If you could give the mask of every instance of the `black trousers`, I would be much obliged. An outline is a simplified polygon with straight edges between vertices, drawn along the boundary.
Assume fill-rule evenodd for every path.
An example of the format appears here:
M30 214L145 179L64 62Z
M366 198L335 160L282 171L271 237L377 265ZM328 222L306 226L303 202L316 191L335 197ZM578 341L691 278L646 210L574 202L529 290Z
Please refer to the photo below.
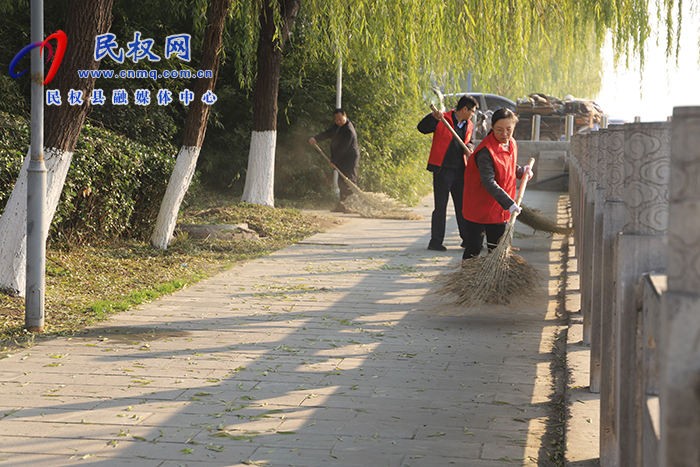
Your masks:
M354 193L343 177L339 176L338 180L338 184L340 199L341 202ZM355 184L357 180L358 168L357 166L346 167L348 166L341 166L337 165L338 169Z
M433 173L434 209L432 213L431 222L431 234L430 245L437 246L442 245L445 235L447 206L451 194L460 235L463 241L466 237L465 222L462 211L464 184L464 176L463 171L455 169L441 168Z
M467 234L465 242L465 249L463 255L463 259L467 259L475 257L479 255L483 246L483 242L484 236L486 236L489 253L497 246L498 242L505 232L506 227L506 223L490 224L480 224L465 220L466 230Z

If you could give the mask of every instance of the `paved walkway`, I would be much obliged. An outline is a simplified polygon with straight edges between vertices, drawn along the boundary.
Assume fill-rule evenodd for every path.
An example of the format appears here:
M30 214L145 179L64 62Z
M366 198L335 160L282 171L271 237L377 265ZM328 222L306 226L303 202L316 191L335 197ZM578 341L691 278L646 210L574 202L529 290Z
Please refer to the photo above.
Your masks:
M426 203L414 210L426 217L420 221L376 220L340 214L348 223L258 260L251 261L161 300L113 316L111 320L78 337L53 339L14 353L0 362L0 465L27 466L232 466L236 465L410 467L539 465L546 465L552 434L562 429L554 404L562 399L562 360L552 351L568 326L564 311L558 307L557 293L561 285L561 237L550 238L519 225L514 244L522 255L542 272L544 285L536 299L476 315L443 303L433 293L435 276L462 257L454 219L448 221L447 253L427 251L430 206ZM525 203L546 213L566 215L566 196L531 190Z

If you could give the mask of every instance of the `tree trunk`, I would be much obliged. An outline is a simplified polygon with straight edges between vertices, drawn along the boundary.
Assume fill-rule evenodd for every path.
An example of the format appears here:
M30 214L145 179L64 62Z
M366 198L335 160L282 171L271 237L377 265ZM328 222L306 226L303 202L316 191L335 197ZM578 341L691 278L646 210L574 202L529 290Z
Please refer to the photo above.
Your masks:
M212 70L212 78L201 78L196 82L194 92L194 99L191 103L185 124L183 144L177 157L177 161L164 196L151 240L152 245L158 248L165 249L172 240L180 206L190 184L205 135L210 109L210 105L204 103L201 99L206 92L214 90L216 82L220 60L220 52L223 42L223 31L227 12L230 6L230 0L213 0L209 9L208 20L203 45L203 56L201 70Z
M274 166L276 142L277 103L282 53L282 49L300 9L300 0L277 0L283 22L279 34L274 19L273 4L266 2L261 12L261 26L257 54L257 79L253 97L253 125L247 174L242 201L274 207Z
M47 172L47 189L45 214L47 221L44 236L48 235L48 229L56 209L83 122L90 109L89 98L94 88L94 78L78 79L77 70L96 70L100 66L93 56L95 36L108 32L112 19L112 0L71 0L68 9L66 22L67 46L65 55L58 72L51 84L60 91L63 103L59 106L45 106L45 126L44 155ZM0 221L0 286L13 291L24 296L26 279L26 215L28 155ZM82 90L84 104L70 106L66 101L70 89Z

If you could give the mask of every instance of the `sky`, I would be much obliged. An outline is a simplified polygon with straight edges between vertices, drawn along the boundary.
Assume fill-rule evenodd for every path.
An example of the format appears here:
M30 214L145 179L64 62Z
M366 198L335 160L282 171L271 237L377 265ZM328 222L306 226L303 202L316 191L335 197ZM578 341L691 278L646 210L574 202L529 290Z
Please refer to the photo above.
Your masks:
M630 59L630 69L625 69L624 64L615 69L613 62L612 46L608 39L604 52L604 68L602 91L594 100L611 119L622 119L633 122L635 116L641 117L641 122L665 121L667 117L673 115L673 106L700 106L700 66L698 62L700 55L697 44L700 33L700 19L689 12L684 12L683 18L680 55L677 68L674 57L667 61L665 54L665 37L662 37L657 46L655 34L647 43L644 70L640 77L638 59Z

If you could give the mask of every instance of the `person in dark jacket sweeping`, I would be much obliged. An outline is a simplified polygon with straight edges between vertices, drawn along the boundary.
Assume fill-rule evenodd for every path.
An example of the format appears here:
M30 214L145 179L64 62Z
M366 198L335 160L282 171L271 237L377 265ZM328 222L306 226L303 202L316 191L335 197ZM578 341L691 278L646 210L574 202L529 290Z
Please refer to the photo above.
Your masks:
M445 233L447 204L451 193L460 235L463 247L466 236L466 232L462 208L464 184L464 174L466 161L474 147L473 136L473 124L471 119L478 107L477 101L471 96L465 94L459 100L455 109L442 114L467 145L470 151L469 155L465 153L460 143L454 139L452 134L440 120L439 115L431 113L425 116L418 124L417 129L424 134L433 133L432 145L428 162L427 169L433 173L434 208L431 219L431 236L427 249L438 251L446 251L443 241Z
M514 200L516 196L516 179L520 179L524 176L531 178L532 174L528 165L521 167L517 165L517 143L512 137L518 118L510 109L500 108L492 115L492 129L476 149L467 164L464 177L465 181L463 207L466 229L465 249L463 255L463 260L478 256L483 246L484 234L486 238L489 252L496 247L506 228L506 224L514 212L520 213L521 209Z
M357 179L359 160L360 157L357 136L353 123L348 119L345 111L341 107L334 110L334 117L335 123L327 130L309 139L309 143L312 145L330 138L331 140L331 162L349 179L356 184ZM330 211L334 212L348 212L342 202L353 193L350 188L342 179L338 184L340 192L340 200L337 206Z

